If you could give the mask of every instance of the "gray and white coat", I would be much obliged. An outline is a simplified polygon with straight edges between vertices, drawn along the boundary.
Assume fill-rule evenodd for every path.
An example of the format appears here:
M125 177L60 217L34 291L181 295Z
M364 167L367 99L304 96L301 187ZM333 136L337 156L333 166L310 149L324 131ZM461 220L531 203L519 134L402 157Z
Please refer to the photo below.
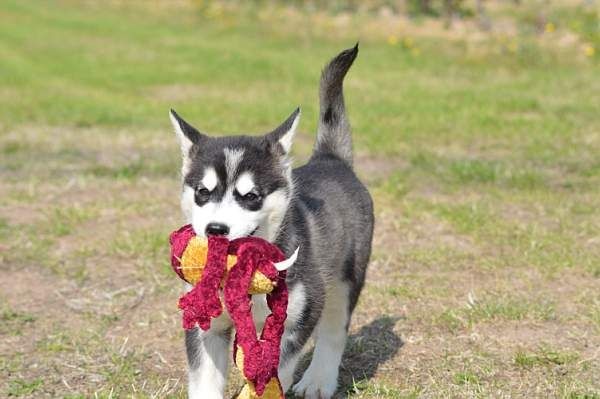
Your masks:
M366 188L357 178L352 167L352 142L343 97L343 79L358 53L358 45L339 54L327 65L322 74L320 88L320 113L317 137L312 157L305 165L292 170L289 154L300 117L299 108L277 128L264 136L249 136L210 137L201 133L171 110L170 116L181 145L183 186L181 204L186 221L192 224L197 234L225 234L231 239L252 235L259 236L277 244L289 257L299 248L295 264L288 269L287 280L290 291L287 320L282 341L279 375L284 391L292 387L294 371L309 338L315 337L315 349L311 363L301 379L293 386L294 394L308 398L330 398L336 390L340 363L344 349L351 316L364 283L366 270L370 254L374 220L372 200ZM232 322L225 313L213 321L208 331L196 329L185 332L189 369L189 398L222 399L229 367ZM253 314L259 329L268 313L265 296L254 296L253 301Z

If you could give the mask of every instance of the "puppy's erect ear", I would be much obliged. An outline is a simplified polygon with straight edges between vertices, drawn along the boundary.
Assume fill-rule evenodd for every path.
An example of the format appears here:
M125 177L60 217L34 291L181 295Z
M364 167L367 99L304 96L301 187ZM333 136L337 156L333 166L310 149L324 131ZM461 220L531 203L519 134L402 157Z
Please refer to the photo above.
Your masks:
M207 137L201 133L189 124L178 115L175 111L171 109L169 115L170 119L180 143L182 155L184 159L189 156L189 151L193 144L197 144L205 138Z
M300 108L297 108L281 125L271 132L267 134L266 139L273 145L278 145L282 149L284 154L289 154L297 127L299 123L300 117Z

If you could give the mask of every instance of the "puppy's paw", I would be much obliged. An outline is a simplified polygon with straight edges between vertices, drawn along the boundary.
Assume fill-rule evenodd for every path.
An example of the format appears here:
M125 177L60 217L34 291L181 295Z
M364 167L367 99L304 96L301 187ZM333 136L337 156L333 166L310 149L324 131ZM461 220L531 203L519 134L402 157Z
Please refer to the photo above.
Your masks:
M302 378L293 388L294 393L296 396L303 397L306 399L330 399L336 391L337 385L337 372L333 373L330 371L321 370L317 371L309 367L304 374Z
M222 393L209 390L193 390L195 391L190 390L189 392L188 390L188 398L191 399L224 399L224 395Z

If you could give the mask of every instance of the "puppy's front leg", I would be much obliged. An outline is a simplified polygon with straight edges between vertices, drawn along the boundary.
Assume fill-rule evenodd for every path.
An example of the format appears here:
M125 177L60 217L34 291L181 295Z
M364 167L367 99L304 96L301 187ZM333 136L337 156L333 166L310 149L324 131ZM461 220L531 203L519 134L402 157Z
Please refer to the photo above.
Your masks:
M230 355L229 350L231 338L231 330L228 328L223 329L212 326L210 330L204 331L198 328L186 331L185 339L189 370L189 376L188 395L190 399L221 399L223 398L227 375Z

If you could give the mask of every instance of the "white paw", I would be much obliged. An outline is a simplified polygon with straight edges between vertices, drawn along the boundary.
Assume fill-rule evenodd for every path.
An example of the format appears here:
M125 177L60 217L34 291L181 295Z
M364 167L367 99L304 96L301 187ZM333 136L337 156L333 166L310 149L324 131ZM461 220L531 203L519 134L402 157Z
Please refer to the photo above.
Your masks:
M191 390L191 388L188 392L188 399L224 399L224 397L223 393L212 390L201 389L197 389Z
M293 388L294 393L296 396L303 397L306 399L330 399L336 391L337 383L338 371L324 370L314 370L309 367L304 374L302 378Z

